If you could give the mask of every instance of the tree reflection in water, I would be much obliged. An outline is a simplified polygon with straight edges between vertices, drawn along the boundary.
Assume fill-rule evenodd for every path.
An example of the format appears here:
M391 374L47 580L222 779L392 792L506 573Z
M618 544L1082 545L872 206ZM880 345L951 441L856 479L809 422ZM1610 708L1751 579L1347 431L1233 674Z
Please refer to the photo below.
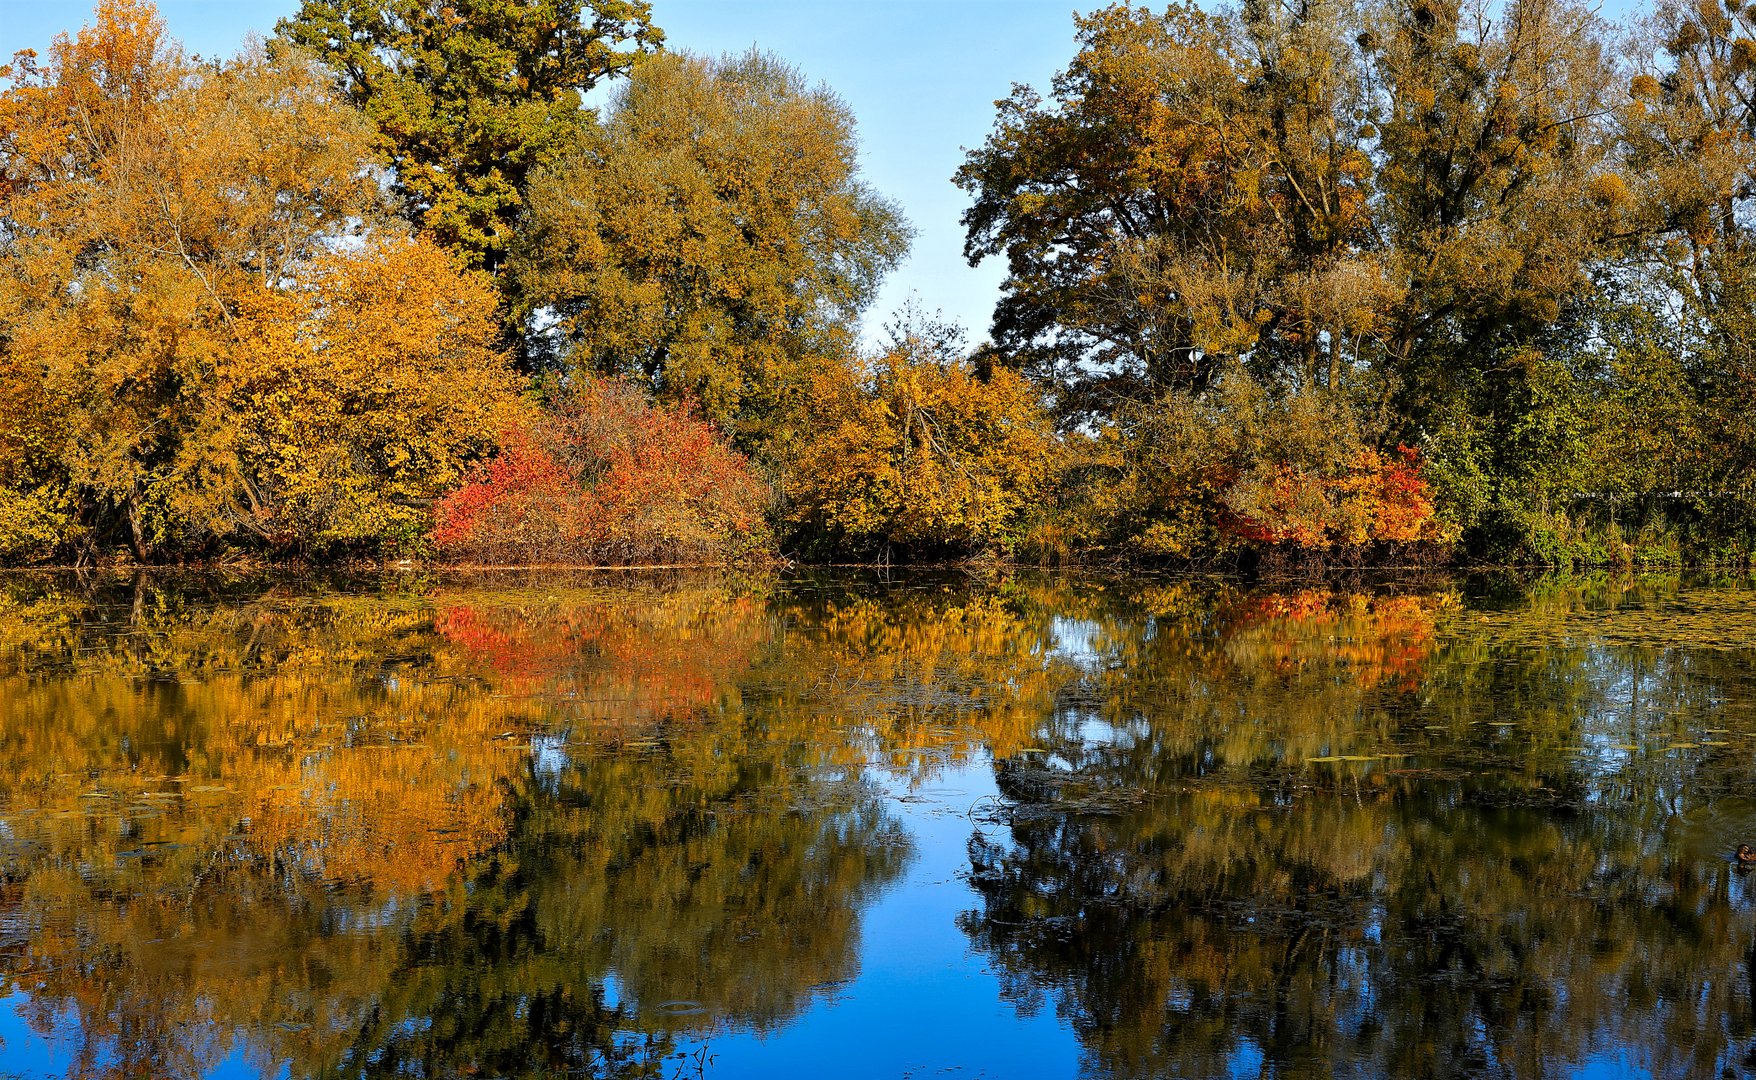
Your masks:
M1651 614L1675 598L1671 588L1598 585L1540 591L1509 612L1465 611L1458 597L1277 599L1204 607L1200 618L1150 599L1105 624L1087 678L1063 696L1044 756L996 762L1005 811L970 840L971 881L981 899L961 922L972 940L1004 973L1007 996L1026 1011L1050 1005L1079 1032L1097 1076L1252 1075L1552 1075L1589 1060L1625 1060L1660 1076L1740 1074L1752 1061L1753 885L1725 857L1749 813L1702 828L1699 822L1753 792L1747 703L1756 699L1756 627L1747 591L1690 600L1730 614L1715 629L1734 648L1697 650ZM1607 629L1644 627L1641 639L1606 644Z
M145 585L119 596L15 587L9 598L0 675L0 799L6 831L2 991L27 994L30 1023L74 1045L74 1075L199 1076L243 1044L258 1068L297 1075L659 1075L676 1034L774 1027L854 972L863 902L904 867L909 843L863 776L827 760L796 734L757 724L735 701L769 618L764 602L729 602L724 588L584 591L531 617L531 598L494 592L313 596L268 590L220 599ZM498 621L536 631L502 655L481 647L481 629Z
M1514 587L1245 588L1219 581L914 576L889 585L853 578L402 579L373 583L175 578L86 582L27 576L0 582L0 987L34 1029L68 1046L72 1076L201 1076L229 1057L295 1076L671 1076L679 1050L739 1033L775 1034L858 978L862 956L895 944L861 940L862 915L907 869L915 842L886 793L991 769L1000 795L977 808L963 929L979 955L946 962L995 970L1016 1007L1053 1011L1079 1039L1093 1075L1545 1075L1591 1059L1633 1062L1661 1076L1742 1071L1751 1040L1752 880L1731 869L1728 845L1756 832L1756 593L1740 585L1598 579Z

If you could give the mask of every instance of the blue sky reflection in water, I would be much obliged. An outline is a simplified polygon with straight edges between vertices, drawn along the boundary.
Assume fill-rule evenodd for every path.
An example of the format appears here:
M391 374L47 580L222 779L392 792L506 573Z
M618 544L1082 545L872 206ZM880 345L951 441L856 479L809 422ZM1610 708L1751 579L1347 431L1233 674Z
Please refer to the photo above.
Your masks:
M264 578L0 578L0 1075L185 1077L483 1075L970 1077L1326 1076L1714 1076L1749 1069L1756 1030L1756 877L1733 869L1731 847L1756 834L1756 591L1747 580L1438 581L1325 588L1020 574L990 577L526 577L300 581Z

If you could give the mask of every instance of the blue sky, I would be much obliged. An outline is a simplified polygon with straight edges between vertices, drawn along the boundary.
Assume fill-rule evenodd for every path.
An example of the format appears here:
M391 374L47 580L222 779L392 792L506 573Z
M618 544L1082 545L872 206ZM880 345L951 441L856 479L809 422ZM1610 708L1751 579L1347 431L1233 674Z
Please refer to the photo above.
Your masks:
M993 100L1007 94L1013 81L1042 87L1074 54L1072 12L1100 5L1070 0L653 0L654 22L666 31L669 47L705 53L740 52L753 45L776 54L837 91L849 103L859 122L865 175L876 188L900 203L918 232L910 258L892 277L868 316L867 337L912 295L928 312L937 309L969 330L972 344L984 337L1004 268L994 259L973 270L962 260L960 215L968 200L949 181L962 159L962 148L980 145L993 121ZM230 55L247 33L269 34L276 20L298 8L297 0L158 0L168 28L192 53ZM0 56L28 47L42 49L55 33L85 23L92 5L86 0L0 0Z

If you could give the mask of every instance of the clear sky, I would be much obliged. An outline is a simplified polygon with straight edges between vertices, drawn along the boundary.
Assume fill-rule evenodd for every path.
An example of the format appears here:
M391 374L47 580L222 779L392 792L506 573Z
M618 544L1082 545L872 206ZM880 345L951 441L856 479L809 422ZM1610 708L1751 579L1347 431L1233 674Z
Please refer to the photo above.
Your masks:
M937 309L970 331L972 344L985 336L1003 267L994 259L973 270L963 261L960 216L968 200L949 182L967 147L979 146L993 122L993 102L1018 81L1042 87L1074 54L1072 12L1099 6L1097 0L653 0L653 21L666 32L669 47L704 53L738 52L753 46L775 53L840 93L858 119L866 178L903 207L918 233L909 260L893 275L868 317L868 336L912 295L928 312ZM231 54L247 33L271 34L275 20L296 10L299 0L158 0L168 28L190 51L209 56ZM55 34L86 22L92 5L86 0L0 0L0 56L27 47L41 50Z

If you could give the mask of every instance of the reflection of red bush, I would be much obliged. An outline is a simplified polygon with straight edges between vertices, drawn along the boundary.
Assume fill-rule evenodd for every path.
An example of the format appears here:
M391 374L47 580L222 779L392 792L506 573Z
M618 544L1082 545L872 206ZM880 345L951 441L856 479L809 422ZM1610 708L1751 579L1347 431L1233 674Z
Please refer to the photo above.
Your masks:
M591 381L565 392L530 430L507 434L500 456L477 471L463 487L441 500L432 537L441 550L456 557L488 562L594 562L599 563L718 562L757 552L766 542L764 517L770 493L748 462L711 427L682 408L654 405L636 388L614 381Z
M1220 613L1228 638L1247 635L1266 651L1276 669L1291 672L1317 658L1346 664L1362 688L1388 684L1405 691L1415 690L1437 643L1437 617L1443 603L1417 596L1367 597L1307 588L1300 591L1251 597Z
M565 603L534 608L456 604L441 607L435 617L435 630L492 673L502 691L565 698L593 718L630 722L691 715L732 691L768 630L763 603L753 597L734 597L716 593L667 597L637 596L632 601Z

